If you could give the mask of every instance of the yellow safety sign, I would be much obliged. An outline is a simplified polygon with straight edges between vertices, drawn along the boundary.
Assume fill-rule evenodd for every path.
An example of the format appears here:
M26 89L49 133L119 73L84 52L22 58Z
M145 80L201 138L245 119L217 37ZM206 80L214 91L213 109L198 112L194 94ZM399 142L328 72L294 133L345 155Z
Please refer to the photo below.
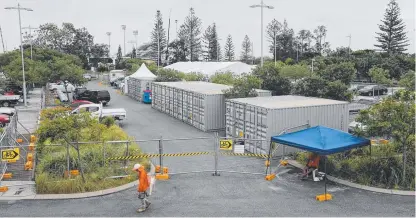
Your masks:
M13 149L2 150L1 152L2 156L2 160L19 160L20 156L20 152L19 148L15 148Z
M232 140L220 140L220 149L223 150L232 150L233 142Z

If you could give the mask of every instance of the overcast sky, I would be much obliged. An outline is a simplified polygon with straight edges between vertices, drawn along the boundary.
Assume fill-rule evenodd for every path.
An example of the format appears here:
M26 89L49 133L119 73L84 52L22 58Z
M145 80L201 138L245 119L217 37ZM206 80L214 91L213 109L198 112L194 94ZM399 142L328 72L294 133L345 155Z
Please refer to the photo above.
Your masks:
M130 51L133 47L127 41L134 40L133 30L139 30L138 43L139 45L150 40L150 33L154 24L156 11L161 10L166 31L168 26L169 11L171 10L171 40L176 37L176 30L175 20L178 20L178 28L188 13L190 7L194 7L197 15L202 21L202 32L209 25L216 22L222 47L228 34L232 35L236 50L236 56L239 56L243 38L247 34L254 43L254 54L260 57L261 39L260 34L261 26L260 8L248 8L253 4L259 4L261 0L0 0L0 24L3 31L3 35L8 51L19 46L19 39L18 16L17 11L4 10L4 7L16 6L19 1L21 6L32 8L33 12L22 11L22 26L37 26L49 22L55 23L72 22L77 28L86 27L93 36L96 43L108 43L106 32L112 32L111 39L111 52L115 53L119 44L123 47L123 32L121 28L122 23L126 25L126 51ZM319 25L325 25L328 31L327 40L333 48L341 46L348 46L348 34L352 35L351 49L357 49L374 48L375 38L375 33L382 18L389 0L264 0L264 4L275 6L272 10L264 9L264 28L274 17L282 23L285 18L290 26L296 33L302 29L308 29L312 31ZM406 25L410 44L409 52L415 52L415 0L398 0L401 11L401 15ZM268 56L268 42L264 39L264 54Z

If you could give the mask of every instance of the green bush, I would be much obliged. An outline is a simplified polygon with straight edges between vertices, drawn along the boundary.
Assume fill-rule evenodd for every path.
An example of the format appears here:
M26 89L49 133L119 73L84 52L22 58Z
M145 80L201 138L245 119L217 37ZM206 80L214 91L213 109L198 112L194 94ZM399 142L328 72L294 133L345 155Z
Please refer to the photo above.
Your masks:
M37 151L36 180L36 185L37 193L47 194L50 193L69 193L95 191L121 185L136 179L135 173L131 170L133 163L140 163L150 170L150 162L145 158L139 159L132 161L106 161L105 159L110 157L125 156L127 147L125 143L112 144L103 142L110 141L125 141L131 139L121 128L113 124L108 120L101 123L96 119L91 118L90 114L72 115L66 114L64 108L56 108L42 111L42 121L38 130L39 139L36 147ZM69 170L83 170L85 183L81 180L81 175L69 178L64 178L65 171L68 171L68 159L67 148L69 148ZM142 152L135 143L130 143L129 150L129 155L140 155ZM122 176L130 174L130 178L116 179L107 178L113 176ZM77 144L76 141L81 142L93 142L90 144ZM79 150L79 162L78 158L77 147Z
M403 170L403 162L401 154L396 152L396 145L392 144L381 146L373 146L370 153L369 147L351 150L346 152L327 156L327 173L330 175L368 186L391 189L415 190L415 172L414 161L410 154L406 166L406 180L403 182L402 168ZM305 164L309 153L305 152L296 153L295 159L300 163ZM324 157L321 157L319 169L324 170Z
M108 127L109 127L115 124L115 122L114 118L110 117L104 117L101 121L101 123Z

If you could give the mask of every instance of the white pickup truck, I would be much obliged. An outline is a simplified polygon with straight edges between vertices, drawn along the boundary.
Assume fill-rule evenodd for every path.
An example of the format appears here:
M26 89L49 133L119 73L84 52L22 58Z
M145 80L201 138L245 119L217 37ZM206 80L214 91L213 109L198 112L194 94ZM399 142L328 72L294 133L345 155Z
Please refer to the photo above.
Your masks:
M78 114L84 112L90 112L93 116L98 118L101 119L105 117L112 117L116 120L121 121L125 119L126 119L126 111L124 108L108 109L103 109L103 106L100 104L83 104L85 105L81 105L70 113L73 114Z
M0 95L0 105L4 107L8 107L13 106L17 104L18 104L19 100L22 97L18 95Z

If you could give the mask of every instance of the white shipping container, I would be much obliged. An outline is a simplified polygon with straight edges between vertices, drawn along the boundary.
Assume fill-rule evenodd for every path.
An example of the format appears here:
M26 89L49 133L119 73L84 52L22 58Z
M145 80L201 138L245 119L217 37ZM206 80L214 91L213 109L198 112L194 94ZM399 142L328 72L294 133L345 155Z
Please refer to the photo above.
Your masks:
M178 119L203 131L219 130L225 128L225 98L222 92L232 87L230 86L198 81L193 81L191 82L156 82L152 83L153 96L152 103L152 107Z
M348 132L349 113L348 102L317 98L286 95L288 96L278 96L230 99L226 100L226 137L236 137L242 134L247 139L260 139L262 143L251 141L246 141L246 150L253 153L260 153L264 154L268 152L271 137L278 135L286 129L308 124L311 126L322 125L328 127ZM295 149L286 148L286 152L295 151ZM277 155L281 154L282 150L278 148Z
M256 89L255 90L257 94L257 97L261 97L272 96L272 92L268 90Z

